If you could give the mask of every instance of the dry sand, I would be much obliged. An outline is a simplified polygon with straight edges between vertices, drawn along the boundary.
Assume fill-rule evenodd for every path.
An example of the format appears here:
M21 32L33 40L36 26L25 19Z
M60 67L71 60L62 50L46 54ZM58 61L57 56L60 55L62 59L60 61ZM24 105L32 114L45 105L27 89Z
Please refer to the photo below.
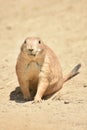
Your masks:
M87 130L87 0L29 0L0 0L0 62L0 120L0 130ZM46 100L41 103L37 104L32 104L32 102L27 102L25 103L21 102L17 102L17 100L10 100L10 96L15 89L18 85L17 78L15 72L15 67L16 61L20 48L21 44L27 36L37 36L41 37L43 41L53 49L58 56L60 60L64 75L66 74L77 64L81 62L82 66L80 70L80 74L69 81L65 84L63 88L60 92L60 101L57 96L55 100Z

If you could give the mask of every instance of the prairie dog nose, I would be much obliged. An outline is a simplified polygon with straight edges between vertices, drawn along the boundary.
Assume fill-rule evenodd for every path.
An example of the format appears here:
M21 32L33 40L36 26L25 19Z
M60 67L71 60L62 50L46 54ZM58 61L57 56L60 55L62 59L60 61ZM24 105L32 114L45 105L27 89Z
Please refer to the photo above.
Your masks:
M32 52L34 50L32 49L27 49Z

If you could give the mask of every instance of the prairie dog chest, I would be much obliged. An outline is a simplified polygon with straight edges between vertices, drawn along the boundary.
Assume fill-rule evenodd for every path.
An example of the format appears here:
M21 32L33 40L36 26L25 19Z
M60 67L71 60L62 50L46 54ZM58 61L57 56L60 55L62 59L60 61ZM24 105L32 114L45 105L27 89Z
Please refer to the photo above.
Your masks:
M41 66L39 63L35 62L31 62L27 64L26 67L26 73L30 78L30 79L34 78L38 78L39 72L40 74Z

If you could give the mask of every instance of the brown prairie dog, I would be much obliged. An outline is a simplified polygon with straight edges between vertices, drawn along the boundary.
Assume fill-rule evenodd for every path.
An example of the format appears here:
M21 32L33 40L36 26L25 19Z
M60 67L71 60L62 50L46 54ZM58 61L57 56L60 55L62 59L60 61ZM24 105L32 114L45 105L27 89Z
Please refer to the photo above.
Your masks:
M79 69L81 65L79 63L64 79L63 77L62 70L59 62L57 57L53 51L46 45L43 42L40 38L34 37L28 37L24 42L21 47L21 50L19 55L18 58L16 66L16 71L18 79L21 89L22 92L25 100L31 100L32 97L34 97L34 101L39 103L44 96L48 96L55 93L61 89L63 85L64 82L71 78L75 75L78 74L78 69ZM34 94L32 96L31 90Z

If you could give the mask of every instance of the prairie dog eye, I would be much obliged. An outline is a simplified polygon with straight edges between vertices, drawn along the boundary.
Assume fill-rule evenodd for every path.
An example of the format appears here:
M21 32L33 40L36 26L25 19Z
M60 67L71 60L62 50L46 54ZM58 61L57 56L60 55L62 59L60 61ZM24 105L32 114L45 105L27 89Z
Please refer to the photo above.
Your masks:
M26 40L25 39L24 44L26 44Z
M41 44L41 41L39 39L38 43Z

